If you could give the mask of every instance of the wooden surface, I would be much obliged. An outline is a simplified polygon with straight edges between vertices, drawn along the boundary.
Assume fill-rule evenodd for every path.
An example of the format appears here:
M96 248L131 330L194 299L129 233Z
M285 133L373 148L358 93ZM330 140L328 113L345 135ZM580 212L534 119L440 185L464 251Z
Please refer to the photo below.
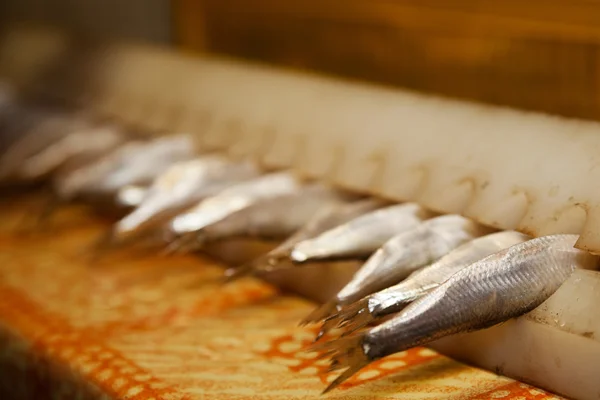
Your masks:
M203 0L202 4L184 0L173 0L178 44L188 49L207 50L285 65L397 85L447 95L579 117L600 119L600 81L598 76L600 36L600 3L582 0L519 1L465 0L379 0L369 1L347 0L304 0L288 1L266 0Z

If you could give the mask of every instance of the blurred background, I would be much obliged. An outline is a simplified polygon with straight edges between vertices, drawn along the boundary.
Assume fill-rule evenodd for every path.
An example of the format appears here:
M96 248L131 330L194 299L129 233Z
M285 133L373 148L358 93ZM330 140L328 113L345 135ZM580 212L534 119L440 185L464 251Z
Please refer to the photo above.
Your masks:
M527 2L516 0L286 0L39 0L3 0L0 4L4 27L16 22L33 21L59 25L93 36L152 42L191 51L208 51L302 69L317 71L456 97L583 118L600 119L600 81L598 77L600 32L600 3L588 0L534 0Z

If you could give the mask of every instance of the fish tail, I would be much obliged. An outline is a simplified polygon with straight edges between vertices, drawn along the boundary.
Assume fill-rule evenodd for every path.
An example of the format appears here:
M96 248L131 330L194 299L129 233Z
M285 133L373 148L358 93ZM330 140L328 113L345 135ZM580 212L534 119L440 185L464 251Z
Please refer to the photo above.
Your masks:
M335 323L339 327L343 328L342 336L346 336L370 324L376 320L376 316L372 314L369 308L369 298L367 297L342 308L338 313L331 317L332 323Z
M314 341L316 341L315 342L319 340L326 334L337 327L338 326L337 321L333 320L330 315L330 317L325 318L321 328Z
M235 268L230 268L225 271L225 283L231 282L245 276L271 272L276 270L283 269L284 262L287 258L287 253L278 253L276 254L267 254L259 257L247 263Z
M347 369L326 387L322 394L329 392L337 387L367 365L372 361L365 353L362 345L363 341L363 335L356 335L348 337L333 340L323 345L323 349L332 353L331 358L331 365L330 370Z
M308 324L321 321L330 315L331 315L334 310L336 310L338 303L337 299L333 299L325 303L313 311L306 317L300 322L300 326L308 325Z

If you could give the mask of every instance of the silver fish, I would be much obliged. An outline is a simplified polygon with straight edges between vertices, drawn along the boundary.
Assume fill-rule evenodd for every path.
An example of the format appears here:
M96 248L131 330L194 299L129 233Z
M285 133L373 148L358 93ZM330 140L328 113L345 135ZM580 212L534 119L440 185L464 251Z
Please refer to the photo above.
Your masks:
M207 155L192 160L174 164L158 177L148 190L141 204L132 212L119 221L113 229L113 235L115 239L122 239L147 230L173 217L202 199L216 194L237 182L253 178L259 176L259 171L256 165L250 162L233 162L221 156L215 155Z
M290 236L299 229L320 209L327 205L331 205L341 202L346 197L345 193L331 187L317 183L308 185L304 189L291 193L260 200L249 206L227 216L221 220L202 229L196 239L200 242L213 241L225 238L240 236L253 237L264 239L280 239Z
M292 250L290 257L293 261L298 263L321 260L352 259L362 258L370 255L394 235L414 227L424 220L434 215L414 202L383 208L361 216L344 224L327 231L314 238L302 241L296 244Z
M83 194L100 194L115 193L121 187L134 184L148 184L171 165L175 162L186 160L195 156L195 149L193 139L187 135L175 135L155 139L148 141L132 141L92 163L57 178L55 183L55 187L58 197L65 199L71 199Z
M571 274L575 268L595 268L599 258L573 247L579 235L559 234L534 239L518 244L482 259L459 271L441 285L414 302L393 318L365 332L314 346L312 350L320 350L331 356L332 369L348 368L326 388L325 392L334 388L374 360L417 346L423 345L448 335L483 329L521 315L533 309L550 297Z
M113 149L126 140L124 133L111 126L103 126L91 127L79 130L75 130L65 135L53 143L43 150L23 161L22 166L16 171L16 175L23 180L30 180L42 178L49 175L62 166L70 163L83 164L88 160L96 157Z
M4 152L0 158L0 180L20 181L15 175L21 167L24 160L40 152L65 135L71 132L88 128L90 123L73 115L65 114L54 114L38 110L33 111L25 111L21 117L29 121L20 127L25 131L19 132L21 137L11 144L9 148Z
M400 311L413 301L421 297L445 281L458 271L483 258L514 245L532 239L528 236L514 231L503 231L477 238L460 246L430 265L414 272L398 284L364 298L342 309L326 322L332 326L343 326L344 336L368 325L381 318Z
M444 215L426 221L411 229L406 230L388 241L379 249L369 259L357 272L346 286L331 300L316 310L311 316L311 321L317 315L328 314L341 305L345 305L359 300L365 296L395 284L399 282L416 270L440 258L464 243L480 236L490 233L490 229L459 215ZM332 327L332 322L326 321L321 332L320 336Z
M335 227L388 204L387 202L376 199L366 199L362 200L350 199L323 207L314 214L299 230L278 246L266 254L256 259L245 265L227 270L226 277L231 280L250 274L268 272L284 268L292 268L298 265L289 260L291 251L296 244L302 241L316 236Z
M250 206L258 201L279 196L300 192L305 188L302 182L292 173L285 171L264 175L246 182L239 183L227 189L216 195L203 200L199 204L174 218L169 223L167 235L178 238L167 248L168 253L172 250L185 251L190 244L193 248L193 243L197 232L217 222L234 213Z

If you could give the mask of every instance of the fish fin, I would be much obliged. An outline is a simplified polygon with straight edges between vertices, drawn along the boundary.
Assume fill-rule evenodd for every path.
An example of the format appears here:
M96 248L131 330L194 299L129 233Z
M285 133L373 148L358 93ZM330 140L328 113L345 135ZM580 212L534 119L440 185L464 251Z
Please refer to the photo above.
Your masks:
M329 366L326 371L329 373L332 372L336 371L343 368L341 366L338 362L334 361L332 361L330 365Z
M340 385L361 369L361 368L352 369L348 368L334 380L322 391L321 395L324 395L338 387Z
M225 283L231 282L245 276L271 272L277 270L283 269L285 268L280 268L282 263L287 259L287 255L284 253L279 253L277 254L267 254L259 257L247 263L235 268L230 268L225 271Z
M322 327L315 337L313 341L313 342L317 342L327 333L327 329L324 327L326 326L322 326Z
M314 341L316 342L316 341L320 340L323 336L339 326L338 321L331 317L333 317L334 316L330 316L325 318L321 328Z
M323 348L334 354L331 357L331 369L334 370L348 368L326 387L322 394L324 394L334 389L364 367L371 363L372 360L364 353L364 349L362 345L363 339L363 335L356 335L348 337L333 340L324 345Z
M332 318L336 325L343 328L342 336L346 336L360 329L361 329L374 322L378 318L372 314L369 308L369 297L360 300L350 305L345 307Z
M300 322L300 326L308 325L308 324L321 321L331 314L337 308L338 304L337 299L333 299L325 303L313 311L306 317Z

